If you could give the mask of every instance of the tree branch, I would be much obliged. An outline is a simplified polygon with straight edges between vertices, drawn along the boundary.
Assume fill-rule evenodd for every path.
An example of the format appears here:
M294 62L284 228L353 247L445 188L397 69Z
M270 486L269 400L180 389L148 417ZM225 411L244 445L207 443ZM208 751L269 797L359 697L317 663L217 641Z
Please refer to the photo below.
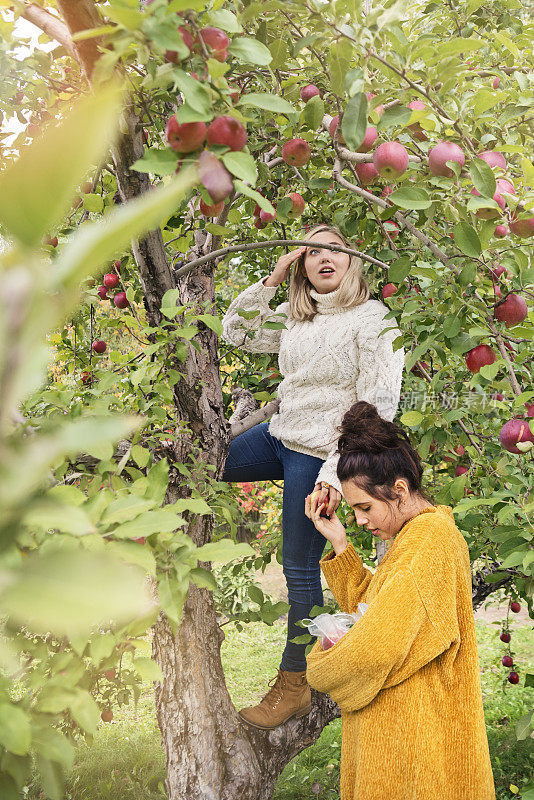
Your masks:
M177 278L187 274L195 268L213 260L222 258L225 255L232 253L274 247L279 247L284 245L299 246L316 246L318 242L314 242L303 240L292 240L280 239L254 243L249 243L241 245L232 245L212 252L185 264L175 271L175 275ZM321 243L321 247L357 256L363 260L386 269L389 268L387 264L362 252L339 245L333 245Z
M56 41L66 49L72 57L77 58L77 54L75 46L72 41L68 27L63 22L41 6L31 2L25 2L24 7L20 14L24 18L36 26L48 36ZM15 9L19 10L20 6L18 4Z

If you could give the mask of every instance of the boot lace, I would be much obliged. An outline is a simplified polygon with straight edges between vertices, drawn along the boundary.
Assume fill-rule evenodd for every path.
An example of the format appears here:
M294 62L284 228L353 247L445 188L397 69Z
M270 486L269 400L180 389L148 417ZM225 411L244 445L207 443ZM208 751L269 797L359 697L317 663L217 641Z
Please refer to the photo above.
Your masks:
M275 708L281 699L285 685L285 678L280 669L278 669L277 675L269 681L268 685L271 687L267 693L262 699L262 703L264 702L268 704L273 708Z

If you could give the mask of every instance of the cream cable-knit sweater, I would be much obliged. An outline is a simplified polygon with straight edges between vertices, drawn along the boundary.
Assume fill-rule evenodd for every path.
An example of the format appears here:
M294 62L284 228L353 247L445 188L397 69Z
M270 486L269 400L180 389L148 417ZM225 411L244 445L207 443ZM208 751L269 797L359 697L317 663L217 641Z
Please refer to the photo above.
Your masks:
M388 310L382 302L372 299L356 307L345 309L334 306L340 289L324 294L311 290L318 312L310 322L299 322L289 317L289 303L281 303L274 312L268 304L275 294L277 287L266 287L261 279L251 285L234 299L223 318L223 336L228 342L249 352L278 353L279 370L283 378L278 387L279 411L271 419L268 431L290 449L325 460L315 482L326 481L341 493L341 487L336 471L339 455L335 453L339 434L336 430L345 412L359 399L374 404L383 419L393 420L399 402L404 358L403 348L393 351L392 342L399 334L398 328L379 335L382 330L394 327L394 321L383 319ZM275 330L259 326L266 322L284 322L285 328ZM261 312L248 320L239 315L238 310Z

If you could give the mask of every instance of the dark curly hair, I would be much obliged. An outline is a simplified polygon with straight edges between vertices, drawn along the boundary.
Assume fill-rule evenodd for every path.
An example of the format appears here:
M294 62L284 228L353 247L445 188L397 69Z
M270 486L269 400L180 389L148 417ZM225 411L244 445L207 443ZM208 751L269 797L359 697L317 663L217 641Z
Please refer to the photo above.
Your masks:
M338 451L340 455L337 467L337 475L340 482L352 481L369 495L386 502L399 500L393 487L396 480L400 478L406 479L411 493L417 494L430 502L435 502L422 487L423 467L418 453L411 444L405 431L395 423L382 419L375 406L365 401L358 401L345 414L339 428Z

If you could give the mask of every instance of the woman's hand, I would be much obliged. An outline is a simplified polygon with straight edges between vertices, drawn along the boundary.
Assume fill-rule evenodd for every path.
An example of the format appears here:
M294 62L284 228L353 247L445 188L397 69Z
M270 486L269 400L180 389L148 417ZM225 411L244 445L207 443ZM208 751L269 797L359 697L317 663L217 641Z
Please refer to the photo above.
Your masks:
M316 505L316 496L314 499L313 494L305 497L305 513L307 517L311 519L317 530L331 543L337 555L347 546L346 532L336 513L332 512L330 518L319 515L326 504L324 503Z
M317 506L324 503L325 505L324 515L330 517L337 509L341 501L341 493L327 484L323 487L323 483L317 483L311 495L312 507L311 505L312 510L315 510Z
M264 286L278 286L286 279L290 271L291 265L295 261L308 249L304 246L283 255L279 258L272 273L264 282Z

